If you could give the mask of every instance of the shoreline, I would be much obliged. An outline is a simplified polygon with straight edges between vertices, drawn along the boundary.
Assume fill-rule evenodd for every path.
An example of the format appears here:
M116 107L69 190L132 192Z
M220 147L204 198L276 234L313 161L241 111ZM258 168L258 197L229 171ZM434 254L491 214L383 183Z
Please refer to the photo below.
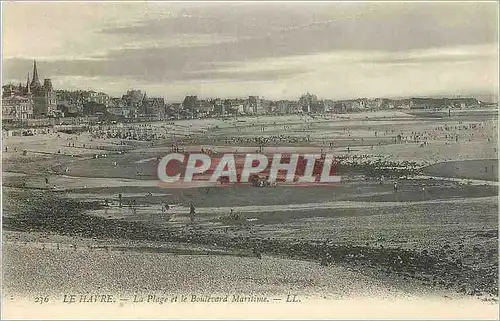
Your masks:
M374 282L382 284L390 289L381 291L386 296L391 296L397 293L404 294L409 298L429 298L463 300L471 297L447 289L431 288L417 281L404 278L390 278L375 270L362 270L357 266L339 262L324 266L313 260L301 258L293 258L271 254L258 257L253 253L237 252L228 248L226 252L211 247L195 244L171 242L167 245L163 243L121 240L102 240L33 232L19 232L5 231L4 240L5 256L12 259L13 255L12 250L29 255L83 257L87 257L90 263L92 257L98 257L100 261L108 261L121 260L131 256L136 260L146 263L156 258L161 261L178 260L183 257L210 265L220 259L229 261L237 265L242 264L244 272L247 260L256 266L273 262L272 264L284 264L292 270L297 266L306 266L312 271L321 271L327 275L330 270L339 273L345 273L356 280L362 280L358 286L374 287L368 283ZM319 292L318 284L311 283L307 275L295 275L295 282L307 284L308 290L302 293L300 297L331 297L337 300L345 296L350 297L354 294L344 294L325 291ZM248 276L241 275L241 282L254 282L262 278L261 291L246 293L257 295L275 295L280 292L272 289L274 282L268 283L266 275L259 272ZM114 290L121 294L125 293L129 295L149 293L147 288L131 290L121 286L116 287L110 286ZM54 295L60 295L71 290L65 286L63 290L59 289L43 289ZM209 287L195 290L198 294L209 295L215 292ZM278 279L279 283L275 284L282 291L286 289L288 281ZM7 292L20 297L29 295L29 290L25 294L13 292L11 285ZM7 274L20 269L16 266L11 266L7 263ZM188 287L187 289L175 288L178 293L187 293L194 291ZM487 303L495 303L496 299L491 297L480 301ZM43 276L49 283L54 282L49 273ZM181 272L194 278L197 272ZM74 292L81 292L85 286L81 285ZM344 281L339 280L339 285L343 286ZM105 282L101 287L110 287ZM61 261L55 260L56 266ZM235 291L239 295L246 294ZM373 299L380 298L377 294ZM358 292L359 297L364 297ZM220 296L225 292L219 292Z
M331 264L346 264L369 270L377 270L387 276L419 281L430 287L441 288L462 293L471 296L484 297L498 297L498 266L494 267L472 269L458 261L454 262L425 251L420 252L408 249L378 247L333 243L317 240L290 240L257 236L226 235L199 228L162 228L137 222L109 219L84 214L86 210L95 209L102 205L58 198L53 195L45 195L48 199L38 199L30 203L30 207L39 209L36 217L31 216L30 209L24 209L24 214L20 213L12 216L4 216L4 229L22 232L42 232L97 240L110 239L124 239L131 242L178 243L199 246L213 246L226 251L250 251L256 258L264 255L282 258L316 262L315 264L327 266Z

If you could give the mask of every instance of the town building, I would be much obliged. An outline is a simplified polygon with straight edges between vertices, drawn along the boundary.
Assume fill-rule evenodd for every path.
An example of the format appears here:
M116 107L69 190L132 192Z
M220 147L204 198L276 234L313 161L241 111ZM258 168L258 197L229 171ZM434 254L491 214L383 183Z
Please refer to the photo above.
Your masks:
M262 112L262 100L257 96L249 96L248 101L248 107L246 111L246 113L251 114L261 114Z
M88 94L87 100L88 102L92 102L98 104L104 105L106 109L107 108L108 108L110 104L111 98L110 96L102 92L89 91Z
M123 118L127 118L130 117L130 110L129 106L127 106L125 101L121 98L111 98L107 111L108 113L117 117Z
M136 118L139 116L140 112L140 108L142 108L142 104L144 96L144 95L141 90L136 90L132 89L127 91L127 93L122 96L122 101L125 107L128 108L128 117L132 118Z
M299 98L299 103L301 106L303 111L307 113L323 113L325 110L325 105L323 101L318 100L317 96L309 93L306 93Z
M211 100L200 100L198 104L198 112L200 116L206 116L210 115L214 113L214 102Z
M83 106L86 101L84 97L84 91L74 91L60 90L56 90L57 106L57 110L61 111L65 116L77 116L83 114Z
M216 99L212 99L212 104L213 102L214 109L213 113L217 115L222 115L223 117L226 113L226 110L224 102L219 98L214 98Z
M449 100L448 98L449 104L452 108L476 108L480 107L481 103L478 99L474 98L450 98Z
M37 65L35 60L33 66L33 76L31 82L27 87L26 92L31 94L33 102L33 113L34 117L40 118L47 117L54 117L57 107L57 97L52 85L51 79L44 79L43 85L41 85L38 74Z
M245 113L245 107L244 109L245 104L245 100L243 99L239 99L235 98L237 99L228 99L224 100L223 104L224 108L224 114L233 115L241 114Z
M2 104L6 107L1 110L4 115L4 119L20 119L35 118L52 117L56 115L57 105L57 97L52 85L51 79L44 79L43 85L40 83L36 61L33 62L33 76L31 80L29 74L25 86L21 84L17 85L10 84L3 86Z
M195 95L191 96L186 96L182 104L184 111L188 113L190 115L195 115L198 113L199 101L197 96Z
M29 119L33 118L33 100L29 97L25 97L13 94L6 97L2 97L2 119L5 121L11 120L14 121Z
M166 118L173 120L174 119L180 119L181 116L183 111L182 108L182 103L171 103L166 106Z
M163 97L147 97L147 93L144 93L142 100L139 106L139 117L144 117L157 119L161 119L165 118L165 101Z

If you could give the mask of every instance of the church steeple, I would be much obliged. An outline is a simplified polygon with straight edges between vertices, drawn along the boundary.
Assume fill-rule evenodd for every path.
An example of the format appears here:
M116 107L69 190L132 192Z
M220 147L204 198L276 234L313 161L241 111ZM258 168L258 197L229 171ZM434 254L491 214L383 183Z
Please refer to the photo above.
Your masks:
M28 74L26 84L26 89L25 89L27 94L31 94L30 85L29 79L30 81L29 72Z
M147 103L147 95L145 91L140 102L140 104L145 105L143 104Z
M38 75L36 62L34 59L33 72L33 78L31 82L31 86L33 89L38 88L42 87L41 86Z

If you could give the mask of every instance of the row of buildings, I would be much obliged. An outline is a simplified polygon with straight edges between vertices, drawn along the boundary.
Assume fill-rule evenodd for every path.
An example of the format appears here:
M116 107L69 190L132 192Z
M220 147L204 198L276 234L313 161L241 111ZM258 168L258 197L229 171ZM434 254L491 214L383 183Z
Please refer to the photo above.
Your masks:
M2 107L2 114L3 120L21 120L35 118L91 116L99 116L111 118L131 118L170 119L219 116L271 114L324 113L345 113L363 110L398 109L430 109L471 108L480 107L481 102L474 98L426 98L392 99L381 98L373 99L364 98L347 100L318 99L316 95L306 93L297 100L270 100L255 96L250 96L246 98L224 99L219 98L201 99L196 96L186 96L182 103L167 103L163 97L150 97L140 90L129 90L120 97L112 97L102 92L78 90L74 91L62 90L54 90L51 79L45 79L42 85L39 79L36 61L34 61L32 79L29 74L25 85L21 84L16 85L10 84L3 86Z
M10 83L3 86L2 95L2 121L19 121L36 118L91 116L118 117L132 118L145 117L162 119L166 117L167 106L163 97L150 97L138 90L129 90L123 97L115 98L102 92L78 90L74 91L62 90L54 90L51 79L44 79L43 84L40 83L36 61L34 61L32 77L28 74L26 84L16 84Z
M67 116L102 116L122 118L132 118L145 117L161 119L165 118L166 104L164 97L148 97L147 94L139 90L130 90L121 97L112 97L102 92L88 91L72 91L60 90L55 92L58 99L58 109Z
M182 104L178 104L183 110L191 115L203 116L216 115L241 115L264 114L286 114L309 113L346 113L367 110L400 109L438 109L461 108L480 108L481 102L474 98L422 98L394 99L380 98L372 99L364 98L344 100L318 99L316 95L307 93L303 95L296 101L288 100L268 100L255 96L250 96L245 99L200 99L196 96L186 96Z

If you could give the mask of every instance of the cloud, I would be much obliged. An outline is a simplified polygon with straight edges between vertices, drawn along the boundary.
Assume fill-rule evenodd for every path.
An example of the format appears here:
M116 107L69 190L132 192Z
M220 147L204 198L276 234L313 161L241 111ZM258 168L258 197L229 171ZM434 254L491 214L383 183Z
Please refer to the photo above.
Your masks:
M250 95L261 95L275 99L294 99L306 91L313 92L324 98L339 98L395 96L437 94L460 94L494 92L498 86L498 75L493 71L498 69L498 49L492 46L463 46L398 52L378 51L336 51L324 53L276 58L271 57L243 62L207 62L172 70L164 74L158 72L155 77L143 73L144 65L129 66L120 73L121 64L105 66L105 61L75 61L43 62L39 64L40 76L52 75L55 87L74 88L93 88L119 96L128 88L141 88L152 94L161 94L172 100L182 100L183 95L192 94L203 96L238 97ZM28 60L18 60L18 68L23 69L25 75L32 62ZM408 61L402 63L403 58Z
M288 79L306 73L307 71L303 69L297 69L272 69L240 70L236 69L230 70L216 70L198 71L187 73L183 79L188 80L213 80L218 81L222 80L247 82L250 81L274 81L284 79Z
M462 46L447 48L436 48L425 50L416 50L378 55L376 55L372 58L365 59L366 62L378 64L390 64L394 65L409 64L419 64L428 65L438 63L444 63L448 64L459 63L464 63L477 61L494 60L498 59L498 47L494 45L478 45L476 46Z
M305 72L303 68L276 68L272 69L266 68L259 68L252 70L244 70L237 68L228 69L224 67L229 64L204 63L168 66L160 61L147 64L131 59L126 69L123 66L125 61L121 60L60 60L56 61L38 61L39 76L56 78L61 76L66 77L86 77L90 78L101 77L122 77L127 79L131 82L135 81L157 82L191 80L216 80L247 81L258 80L267 81L290 77ZM4 75L6 79L26 78L26 74L32 70L32 60L22 59L10 59L4 63ZM19 75L13 78L9 75Z
M305 50L322 51L346 49L351 50L403 50L455 45L470 45L497 42L496 4L490 3L454 3L354 4L335 3L317 4L265 4L249 4L215 5L191 8L187 8L176 13L154 19L137 21L135 24L102 29L103 33L129 37L140 36L146 38L162 39L174 35L228 35L236 37L241 46L256 46L261 51L271 50L276 52L277 46L289 49L285 54L301 53Z
M498 58L497 4L493 3L425 3L234 3L185 4L175 3L100 3L50 3L46 5L23 3L5 4L3 81L23 80L31 69L33 55L37 59L41 76L51 78L61 86L69 87L87 82L115 94L137 85L161 93L176 95L196 91L224 96L224 90L233 95L257 94L294 97L307 90L326 96L386 95L400 93L466 90L489 90L498 83L495 65ZM428 81L412 80L412 85L402 81L409 75L421 77ZM450 74L461 79L454 82L443 76ZM480 78L475 84L469 80Z

